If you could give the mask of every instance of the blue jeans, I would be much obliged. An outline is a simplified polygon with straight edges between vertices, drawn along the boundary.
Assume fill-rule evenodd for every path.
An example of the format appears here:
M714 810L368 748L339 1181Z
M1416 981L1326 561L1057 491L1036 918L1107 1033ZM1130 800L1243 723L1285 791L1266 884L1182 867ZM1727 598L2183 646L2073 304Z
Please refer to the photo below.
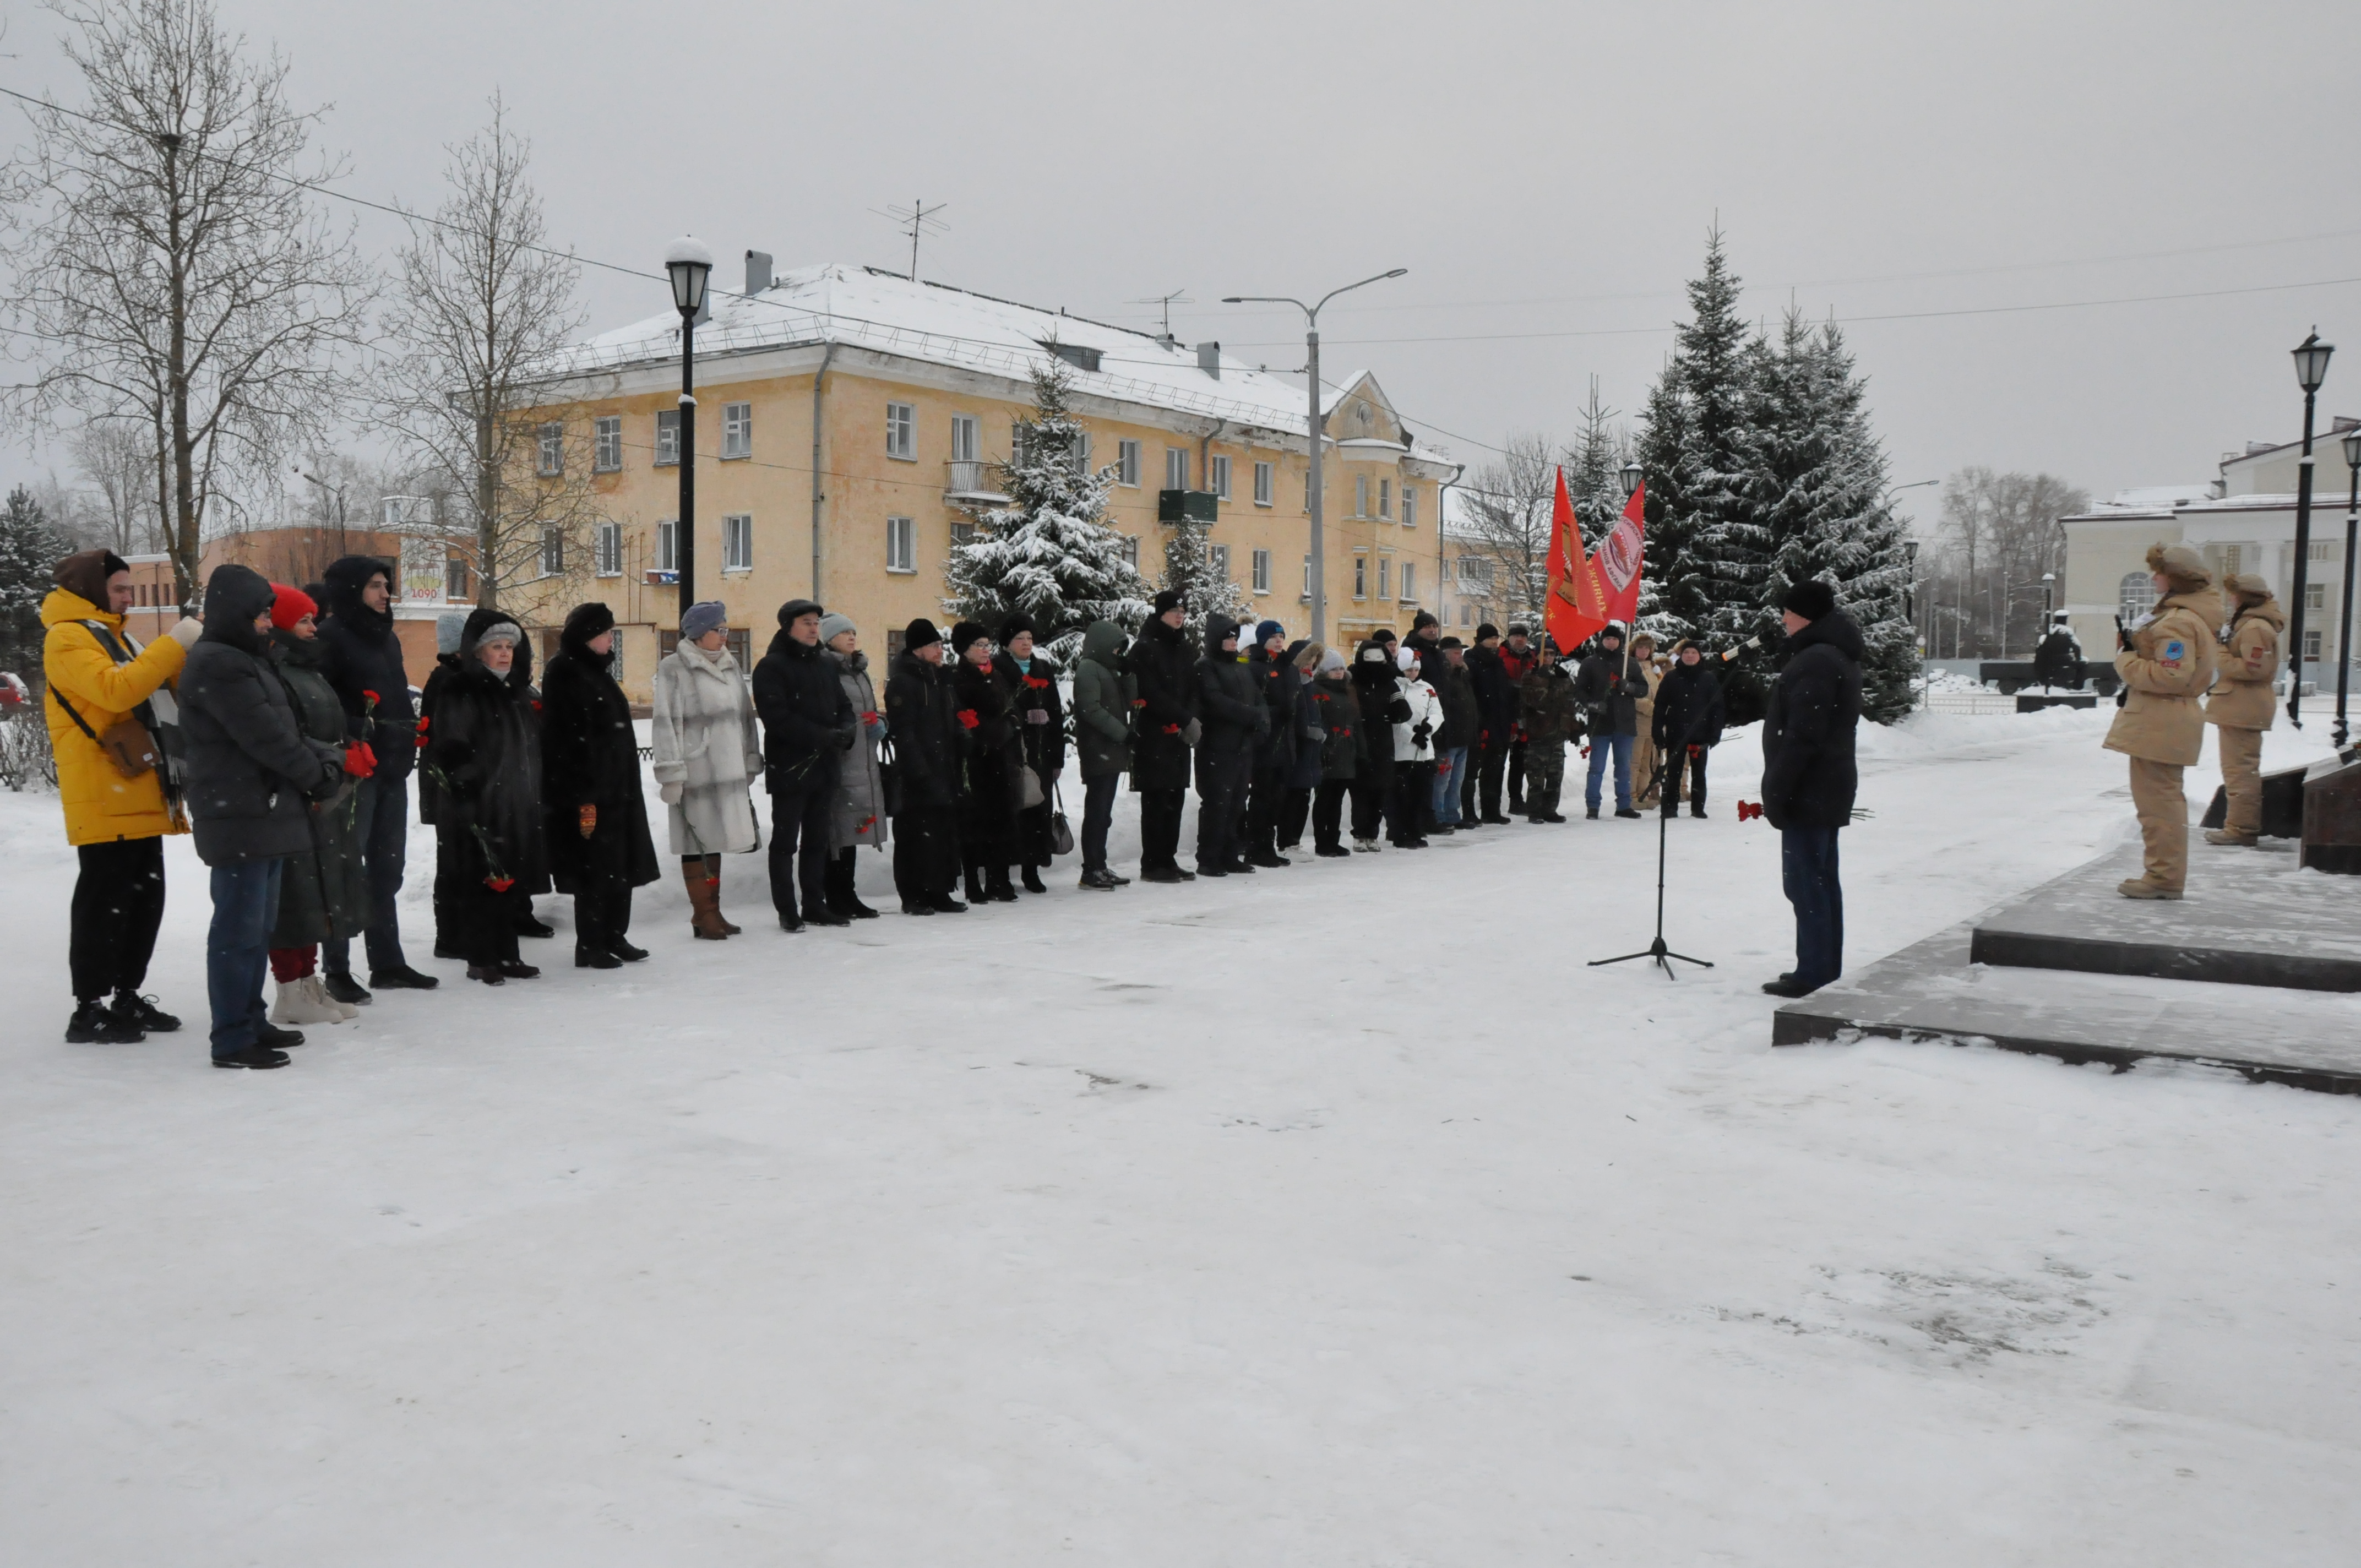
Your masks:
M269 948L277 917L284 859L273 857L211 868L213 915L205 950L213 1055L217 1058L244 1053L256 1047L258 1026L265 1019L264 982L269 971Z
M1438 762L1448 763L1448 768L1438 765L1433 792L1433 818L1436 824L1456 826L1460 820L1460 806L1468 748L1463 746L1438 751Z
M1631 809L1631 755L1635 736L1629 734L1592 737L1586 786L1586 806L1595 812L1601 805L1603 773L1611 754L1614 766L1614 788L1618 811Z
M399 930L396 899L403 883L409 819L408 776L396 777L373 776L361 782L356 792L352 845L364 865L369 900L364 949L372 972L406 968ZM349 940L332 937L324 943L324 969L333 974L350 974Z
M1795 911L1796 925L1796 964L1794 973L1799 985L1816 989L1834 981L1842 971L1843 918L1839 861L1839 828L1790 827L1781 832L1784 890Z

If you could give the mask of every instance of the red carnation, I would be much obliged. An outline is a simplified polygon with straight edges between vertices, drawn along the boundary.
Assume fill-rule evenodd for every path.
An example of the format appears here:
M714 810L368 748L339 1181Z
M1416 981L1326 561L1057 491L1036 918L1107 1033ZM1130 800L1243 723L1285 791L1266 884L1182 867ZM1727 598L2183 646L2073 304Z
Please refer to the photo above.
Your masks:
M965 729L972 730L978 728L980 721L976 711L972 708L958 710L957 718Z

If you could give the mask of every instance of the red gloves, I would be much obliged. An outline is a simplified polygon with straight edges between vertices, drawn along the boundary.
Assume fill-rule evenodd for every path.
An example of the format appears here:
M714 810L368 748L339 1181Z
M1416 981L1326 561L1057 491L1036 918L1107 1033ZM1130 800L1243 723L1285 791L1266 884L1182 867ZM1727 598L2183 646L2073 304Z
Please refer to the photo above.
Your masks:
M494 893L505 893L514 885L514 879L503 876L488 875L483 879L483 884Z
M1701 756L1704 751L1704 747L1700 745L1691 745L1686 748L1686 755L1693 760Z
M377 766L377 760L371 748L366 741L356 743L346 748L344 753L343 767L345 772L357 779L366 779L373 773Z

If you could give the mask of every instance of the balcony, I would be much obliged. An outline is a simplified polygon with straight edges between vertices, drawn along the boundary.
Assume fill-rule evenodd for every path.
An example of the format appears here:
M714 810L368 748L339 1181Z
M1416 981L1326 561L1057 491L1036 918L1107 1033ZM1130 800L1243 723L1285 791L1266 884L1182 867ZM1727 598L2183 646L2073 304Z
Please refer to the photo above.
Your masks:
M1008 504L1010 497L989 487L993 465L982 460L967 459L947 461L946 503L963 506Z
M1166 488L1159 491L1158 520L1160 523L1174 523L1188 518L1211 525L1218 521L1219 497L1213 492Z

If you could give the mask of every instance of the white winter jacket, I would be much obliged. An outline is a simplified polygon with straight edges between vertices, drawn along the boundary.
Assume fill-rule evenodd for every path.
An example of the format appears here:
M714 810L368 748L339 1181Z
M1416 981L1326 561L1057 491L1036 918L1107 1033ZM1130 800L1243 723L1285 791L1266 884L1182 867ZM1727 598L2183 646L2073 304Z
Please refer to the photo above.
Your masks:
M652 732L653 772L659 785L682 784L683 798L668 809L671 852L676 856L750 852L762 845L751 796L751 781L762 773L763 761L756 720L745 678L726 647L711 656L686 641L659 663L654 675Z
M1411 710L1408 721L1394 725L1394 759L1397 763L1432 762L1436 758L1435 739L1443 725L1443 707L1435 689L1424 680L1407 676L1398 676L1398 692ZM1425 744L1420 745L1413 737L1421 723L1430 726Z

